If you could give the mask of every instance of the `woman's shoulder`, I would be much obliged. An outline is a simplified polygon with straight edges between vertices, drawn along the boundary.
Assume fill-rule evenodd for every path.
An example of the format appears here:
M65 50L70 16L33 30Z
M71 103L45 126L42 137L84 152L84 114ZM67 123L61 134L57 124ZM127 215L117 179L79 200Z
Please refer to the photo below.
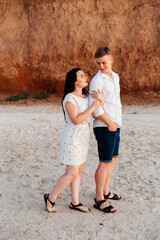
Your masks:
M74 95L72 93L68 93L65 97L63 101L63 103L65 103L69 101L70 102L75 103L73 104L77 103L75 101Z

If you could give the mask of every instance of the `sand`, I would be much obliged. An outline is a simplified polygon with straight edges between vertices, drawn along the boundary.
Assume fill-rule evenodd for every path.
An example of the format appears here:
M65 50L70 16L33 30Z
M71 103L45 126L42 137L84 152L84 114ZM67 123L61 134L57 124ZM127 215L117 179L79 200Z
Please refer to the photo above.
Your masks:
M50 240L54 239L59 240L117 240L121 239L126 240L134 239L143 240L156 240L160 239L159 221L160 220L159 175L160 145L160 104L138 105L123 105L123 126L121 130L121 135L120 156L114 171L110 186L110 190L121 195L122 199L119 201L110 201L113 206L117 208L117 212L113 214L106 214L93 208L95 193L94 173L98 164L98 159L96 142L91 128L91 135L88 159L83 170L80 197L80 201L92 209L89 214L83 213L69 209L70 197L70 188L68 187L60 194L56 202L57 213L49 213L45 210L43 196L45 193L50 191L57 180L65 172L65 167L59 163L60 141L61 132L64 125L64 120L62 110L60 106L60 101L54 101L54 104L45 102L42 104L39 102L35 104L4 104L0 105L0 130L1 134L0 143L1 184L0 199L0 240Z

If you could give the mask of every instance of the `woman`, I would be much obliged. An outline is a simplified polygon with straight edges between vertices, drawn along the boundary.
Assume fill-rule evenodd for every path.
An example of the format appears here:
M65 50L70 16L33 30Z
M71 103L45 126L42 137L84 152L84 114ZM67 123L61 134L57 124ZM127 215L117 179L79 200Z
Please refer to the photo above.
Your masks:
M62 104L66 122L62 135L61 139L60 154L60 159L62 163L66 165L66 170L65 174L61 176L51 192L49 194L45 194L44 197L46 208L49 212L56 212L55 202L59 194L66 187L70 184L71 190L71 202L69 206L71 209L80 211L88 213L90 209L82 205L79 201L79 196L81 177L81 173L85 162L87 157L89 142L90 130L89 126L92 113L100 107L100 101L94 100L93 104L89 108L88 101L88 97L87 92L85 88L88 84L87 78L84 73L80 68L75 68L67 73L64 91L63 102ZM95 98L99 98L101 93L94 93Z

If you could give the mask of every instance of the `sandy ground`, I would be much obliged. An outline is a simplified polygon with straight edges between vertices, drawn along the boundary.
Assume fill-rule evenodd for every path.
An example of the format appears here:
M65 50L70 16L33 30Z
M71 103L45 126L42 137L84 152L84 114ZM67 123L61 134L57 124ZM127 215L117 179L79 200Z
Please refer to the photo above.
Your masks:
M0 191L0 240L50 240L54 239L59 240L124 240L156 240L160 239L159 220L160 220L159 175L160 145L160 104L151 104L133 105L137 101L133 99L127 100L123 107L123 126L121 130L121 134L120 157L115 169L111 183L111 188L110 190L121 195L122 199L118 202L110 201L118 210L115 214L105 214L93 208L95 193L94 173L98 164L98 159L96 142L91 128L91 133L90 146L88 158L82 174L82 178L80 198L81 202L91 208L91 213L87 214L71 210L68 206L70 202L70 188L68 187L60 194L56 202L57 213L52 214L45 211L43 197L44 193L49 192L60 176L64 173L65 167L59 163L59 146L62 129L64 125L64 120L59 100L53 98L54 105L50 101L38 102L21 102L21 104L12 104L4 103L0 105L0 130L1 134L0 143L1 184Z

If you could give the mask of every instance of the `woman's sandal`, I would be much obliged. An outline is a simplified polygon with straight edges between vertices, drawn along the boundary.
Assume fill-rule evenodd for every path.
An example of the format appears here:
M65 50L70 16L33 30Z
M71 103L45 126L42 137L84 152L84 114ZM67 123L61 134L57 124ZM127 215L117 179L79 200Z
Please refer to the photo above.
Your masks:
M104 193L104 197L105 199L114 200L120 200L122 198L117 196L119 195L113 193L113 197L109 198L109 197L111 194L111 192L109 192L106 196Z
M80 203L76 205L75 205L71 202L69 206L72 210L75 210L80 211L85 213L89 213L77 207L82 207L80 206L85 207L84 205ZM90 210L88 207L89 211L90 213Z
M94 206L95 208L100 210L106 213L113 213L117 211L118 210L111 210L114 209L113 206L110 205L102 209L99 207L105 202L107 201L105 199L100 201L97 201L96 198L94 199L96 204L94 204Z
M46 206L46 210L49 212L57 212L55 211L51 211L48 209L47 208L47 202L48 200L51 204L53 208L55 204L55 202L51 202L49 198L49 194L45 194L44 197L45 204Z

